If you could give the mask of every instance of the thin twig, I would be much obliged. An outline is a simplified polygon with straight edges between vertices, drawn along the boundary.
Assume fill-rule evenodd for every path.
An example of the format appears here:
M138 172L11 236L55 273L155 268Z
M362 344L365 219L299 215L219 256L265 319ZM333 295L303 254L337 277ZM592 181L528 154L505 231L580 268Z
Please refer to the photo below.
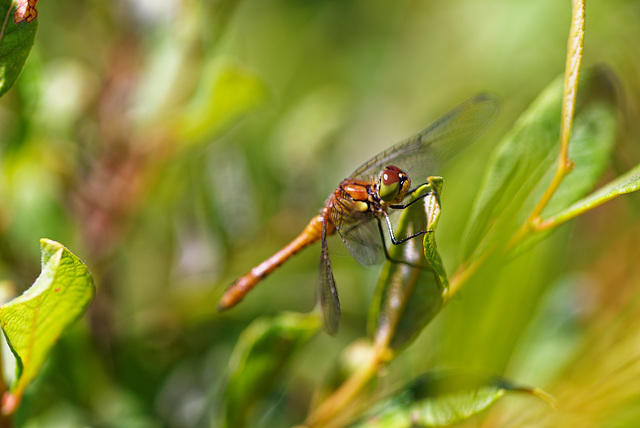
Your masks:
M529 223L534 224L540 220L540 215L566 176L573 168L573 163L569 158L568 154L576 100L583 50L585 22L585 0L573 0L572 23L568 44L568 48L565 71L563 103L561 114L560 155L556 172L551 183L529 217Z

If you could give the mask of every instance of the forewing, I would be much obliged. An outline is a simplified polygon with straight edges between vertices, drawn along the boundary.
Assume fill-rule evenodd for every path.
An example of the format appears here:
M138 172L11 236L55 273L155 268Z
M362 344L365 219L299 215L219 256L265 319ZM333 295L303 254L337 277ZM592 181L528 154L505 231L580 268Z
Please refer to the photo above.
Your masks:
M326 236L325 221L322 228L321 253L320 265L318 270L317 289L318 297L323 312L325 328L330 335L336 335L339 325L341 316L340 305L329 256Z
M358 168L349 178L366 180L377 176L386 165L394 165L407 172L417 182L425 179L430 175L438 175L442 165L473 142L494 120L499 110L499 101L490 94L481 94L467 100L449 112L418 134L393 146L379 154Z

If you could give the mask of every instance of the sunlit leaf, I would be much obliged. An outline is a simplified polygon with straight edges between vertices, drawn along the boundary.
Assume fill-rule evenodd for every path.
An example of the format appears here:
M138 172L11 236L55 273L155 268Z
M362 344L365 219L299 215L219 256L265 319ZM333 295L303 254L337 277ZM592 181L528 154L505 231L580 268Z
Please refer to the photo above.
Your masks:
M432 178L432 183L415 191L413 198L428 192L429 196L423 198L406 209L402 213L395 233L397 237L409 236L420 231L430 230L423 239L413 239L389 249L389 255L394 260L403 260L411 264L387 261L381 275L370 307L369 320L369 332L379 341L381 337L392 349L399 349L409 344L429 321L440 311L447 286L447 281L441 261L436 249L434 234L440 211L438 195L442 187L442 179L438 177ZM436 193L430 190L435 187Z
M561 76L546 88L523 115L499 146L490 164L467 227L464 243L464 259L477 258L488 248L505 241L526 219L550 183L556 168L559 151L560 117L563 89ZM616 118L615 91L611 76L602 68L583 73L580 83L569 152L569 156L575 163L575 168L565 179L545 210L543 216L555 213L567 207L581 197L594 186L607 164L615 138Z
M0 22L2 22L2 27L0 27L0 96L4 95L13 85L17 79L22 69L34 42L38 23L35 19L35 2L31 8L30 3L26 2L22 6L24 13L20 12L12 0L0 0Z
M467 419L489 407L510 391L526 392L538 396L546 401L552 401L545 393L539 390L516 385L508 381L500 379L474 375L449 372L436 372L423 375L377 404L366 416L353 427L392 428L443 426L449 426Z
M94 294L93 280L87 268L78 258L59 243L46 239L41 239L42 271L34 283L25 293L0 307L0 322L8 343L17 361L17 378L10 390L10 395L3 398L3 411L12 412L19 403L25 388L37 375L51 348L65 330L82 315L93 298Z
M243 116L261 104L266 96L266 90L263 83L256 74L234 61L229 59L222 60L216 59L210 63L204 73L204 77L193 100L178 117L175 123L178 139L188 143L197 142L207 138L210 138L223 131Z
M230 376L225 394L226 400L226 408L225 419L228 427L244 427L252 407L260 398L269 394L274 386L278 384L292 355L321 328L322 323L318 313L302 314L290 312L286 312L273 317L263 317L256 320L244 330L236 345L229 366Z
M550 220L561 222L567 219L574 217L587 210L600 205L618 196L637 191L640 187L640 164L633 168L633 169L613 180L586 197L576 202L569 207L553 216Z

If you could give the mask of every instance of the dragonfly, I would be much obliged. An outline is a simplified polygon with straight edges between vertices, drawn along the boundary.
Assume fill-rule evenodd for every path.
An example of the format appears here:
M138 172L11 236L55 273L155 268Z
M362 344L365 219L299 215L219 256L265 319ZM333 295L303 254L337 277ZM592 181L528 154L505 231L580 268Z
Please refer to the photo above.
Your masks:
M410 175L424 179L428 176L434 176L443 165L473 142L493 122L499 110L499 101L493 95L481 94L466 100L419 133L388 148L360 166L348 178L344 179L326 201L319 214L313 217L300 234L280 250L242 276L229 286L219 301L218 310L225 310L239 303L251 289L295 254L314 243L321 241L321 253L317 281L317 295L324 319L325 330L333 336L337 333L341 316L340 304L328 250L327 239L330 235L338 234L353 257L363 265L376 264L385 259L401 263L405 261L391 259L388 252L384 228L392 245L399 245L429 231L419 231L409 236L398 238L394 233L390 215L409 206L434 191L432 186L428 186L430 191L412 199L410 195L426 183L413 187Z

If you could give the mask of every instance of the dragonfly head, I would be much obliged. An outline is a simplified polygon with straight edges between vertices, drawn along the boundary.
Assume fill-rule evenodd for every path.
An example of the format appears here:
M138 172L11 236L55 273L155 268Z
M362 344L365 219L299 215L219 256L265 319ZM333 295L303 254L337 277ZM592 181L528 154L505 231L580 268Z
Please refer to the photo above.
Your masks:
M410 188L410 179L408 175L398 167L390 165L388 166L381 172L378 183L378 193L383 202L390 203L397 203L403 200Z

